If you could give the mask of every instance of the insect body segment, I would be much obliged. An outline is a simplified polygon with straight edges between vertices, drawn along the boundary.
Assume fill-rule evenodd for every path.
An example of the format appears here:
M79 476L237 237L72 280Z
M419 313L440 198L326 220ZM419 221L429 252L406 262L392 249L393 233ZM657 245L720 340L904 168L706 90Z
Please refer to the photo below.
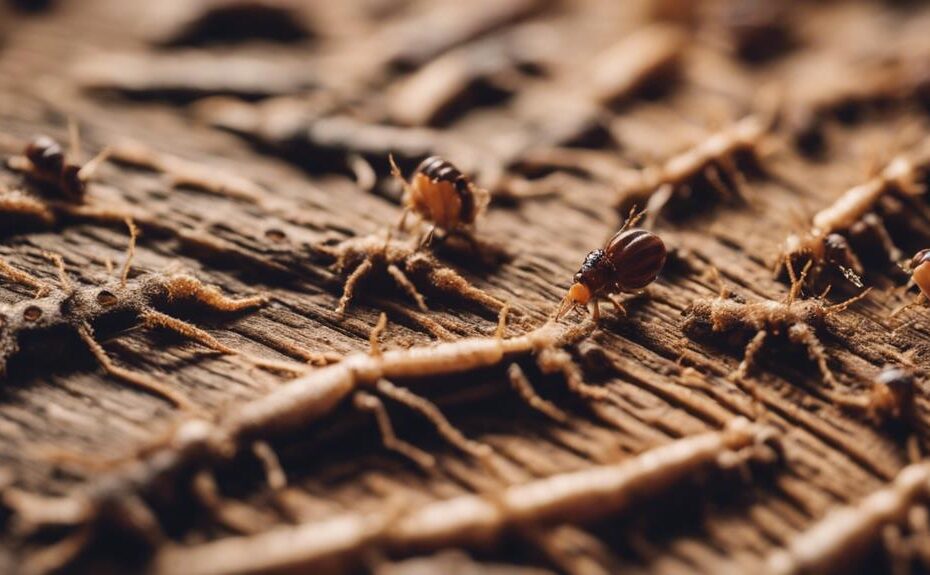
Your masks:
M598 298L624 292L631 292L644 288L655 280L665 263L667 251L663 241L657 235L642 229L622 229L609 240L603 249L594 250L587 255L580 269L573 278L573 283L561 305L557 317L561 316L568 308L579 305L584 306L593 300L595 319L599 318ZM613 302L619 309L623 308L618 302Z
M432 235L433 229L438 228L446 232L460 231L474 223L480 213L489 203L489 195L487 191L477 187L457 168L450 162L437 156L431 156L420 162L409 184L403 177L392 156L390 160L394 177L401 181L405 191L403 200L405 209L404 216L411 211L423 219L432 223L433 227L427 235L427 239Z
M25 173L28 178L46 186L66 199L79 202L83 200L86 190L86 183L108 155L108 151L104 150L93 159L82 166L68 160L65 150L58 141L48 136L38 136L26 146L22 156L15 156L7 162L11 168Z

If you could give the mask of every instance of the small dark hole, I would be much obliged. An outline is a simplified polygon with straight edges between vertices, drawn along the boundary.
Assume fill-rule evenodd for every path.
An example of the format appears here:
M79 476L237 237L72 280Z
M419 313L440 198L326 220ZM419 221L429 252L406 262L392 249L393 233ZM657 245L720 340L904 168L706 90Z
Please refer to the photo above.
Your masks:
M265 237L273 242L277 243L281 243L287 240L287 235L283 231L276 229L270 229L265 232Z
M40 307L34 306L29 306L24 310L23 314L23 318L27 321L33 322L37 320L42 316L42 311Z
M97 302L102 306L106 307L110 307L116 304L118 300L116 296L108 291L104 290L99 292L97 296Z

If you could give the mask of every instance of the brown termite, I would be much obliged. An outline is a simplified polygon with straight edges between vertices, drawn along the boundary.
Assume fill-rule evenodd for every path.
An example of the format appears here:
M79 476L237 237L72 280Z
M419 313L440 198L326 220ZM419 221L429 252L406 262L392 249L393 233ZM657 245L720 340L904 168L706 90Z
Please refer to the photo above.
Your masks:
M404 230L406 215L411 212L421 219L431 223L431 227L423 238L422 243L428 243L437 229L447 233L461 232L470 229L489 203L490 195L488 191L477 186L449 161L437 156L431 156L425 159L419 164L409 182L402 175L392 156L389 156L392 174L404 188L403 202L404 210L399 227Z
M543 525L583 522L629 513L633 502L657 497L681 486L703 471L729 468L731 464L754 460L770 463L777 461L779 436L775 430L737 418L723 429L680 439L615 464L601 465L509 486L496 493L481 495L469 494L435 502L403 512L350 513L315 522L276 528L258 535L235 537L189 547L164 547L156 554L152 566L153 573L170 573L182 570L187 573L225 575L240 572L260 572L299 569L311 571L338 564L337 572L349 572L365 551L396 553L466 546L484 548L512 530Z
M924 249L917 252L910 261L909 266L911 277L909 284L915 285L919 288L919 292L912 302L903 305L894 310L891 315L895 316L907 309L912 307L921 305L926 301L930 300L930 249Z
M742 197L741 189L745 182L745 176L741 169L745 167L761 171L761 145L766 132L765 124L757 118L750 116L719 132L712 135L687 151L670 158L660 165L647 167L622 186L617 203L618 210L624 213L636 205L643 206L650 215L646 222L647 227L666 210L687 213L684 205L676 207L676 203L693 204L695 195L707 190L725 199L736 200Z
M59 286L53 286L4 262L0 263L0 275L36 290L36 298L14 304L0 304L0 373L4 372L10 358L20 352L20 343L24 334L48 332L61 327L71 328L81 339L101 366L111 375L128 384L160 397L179 407L189 410L195 408L186 396L148 374L134 372L115 363L95 337L93 326L99 319L121 313L133 313L146 327L167 329L213 350L228 355L238 355L237 351L220 342L205 330L160 311L156 307L175 300L190 300L216 311L235 312L253 308L265 304L265 296L256 296L240 299L229 298L212 286L206 285L190 275L149 273L130 279L129 274L137 231L130 221L131 236L126 258L119 275L97 285L75 286L68 277L61 256L54 254L45 254L58 266ZM256 365L261 366L261 360L256 360Z
M335 310L341 317L354 296L356 288L365 277L374 273L387 275L413 300L421 311L428 311L426 301L410 277L423 278L433 289L463 298L497 312L504 308L504 303L471 284L456 271L440 264L434 257L417 249L414 245L374 235L346 239L334 246L319 245L314 249L335 260L334 267L335 271L346 278L343 293Z
M844 408L852 409L865 414L868 419L879 425L896 422L913 423L915 404L916 375L912 369L898 366L887 366L876 376L867 392L863 395L854 395L832 391L828 391L826 395L830 400Z
M870 230L891 263L897 264L901 257L901 252L894 244L881 218L876 212L883 198L894 196L910 202L923 192L917 183L918 173L923 167L906 157L901 156L891 161L879 174L865 182L849 189L829 206L820 211L813 216L810 230L803 235L793 234L786 239L785 246L776 263L776 274L780 273L787 263L796 265L804 260L812 262L811 279L815 280L825 271L831 268L837 269L854 285L861 287L864 270L862 263L850 245L847 236L858 236Z
M930 490L930 463L923 462L910 465L901 470L891 484L873 493L858 503L833 510L807 530L793 538L786 547L771 554L767 561L768 571L774 575L788 575L844 573L854 568L859 560L881 542L882 536L887 527L896 525L903 521L914 506L927 500Z
M641 290L654 281L663 268L667 255L665 244L659 236L646 230L633 227L643 214L631 215L624 226L605 244L604 248L591 251L574 277L573 282L557 310L556 319L571 308L593 304L593 320L598 321L600 317L599 298L607 298L619 312L625 313L624 307L613 295Z
M867 296L871 288L839 304L827 305L820 299L797 300L809 268L803 270L798 278L789 263L788 270L792 280L791 288L783 301L770 300L755 302L747 302L731 298L728 290L722 283L718 298L697 300L682 312L687 318L684 327L686 332L697 333L702 328L708 328L715 333L745 330L755 333L746 346L742 360L732 377L737 381L743 380L751 368L755 359L769 336L784 333L790 341L805 346L811 359L815 361L827 386L832 389L837 387L837 382L828 365L825 350L817 335L818 331L827 328L827 319Z
M11 169L24 173L27 178L39 184L61 198L74 202L82 202L86 193L87 183L99 167L107 158L109 151L105 148L95 157L82 166L75 162L80 153L75 124L71 123L71 153L72 159L68 159L66 152L60 143L48 136L38 136L26 146L22 155L9 158L8 165Z
M345 400L362 391L357 406L382 418L383 409L369 399L376 393L392 398L425 415L445 438L468 454L489 462L490 448L462 436L429 401L391 383L397 379L441 377L495 366L521 355L536 354L541 369L547 373L562 372L571 391L597 400L600 389L584 384L570 355L562 349L586 338L594 328L593 321L567 328L549 323L522 335L503 338L503 314L495 336L467 338L452 342L394 350L381 350L377 343L377 333L385 326L381 321L372 334L372 350L348 355L342 361L313 371L278 386L265 395L237 407L215 421L192 419L180 425L157 445L68 497L49 498L8 490L3 501L16 512L16 522L28 533L51 527L71 527L75 531L59 543L43 551L42 561L59 567L71 562L107 525L122 525L140 541L154 546L164 539L157 519L147 502L157 498L172 481L182 482L199 472L209 473L216 466L270 438L295 431L332 413ZM384 445L422 465L430 466L431 456L385 432ZM738 426L718 436L718 440L695 440L702 445L709 441L714 452L719 447L742 447L746 430ZM671 447L668 456L691 470L689 462L709 456L700 447ZM267 475L281 477L281 472L264 448ZM389 428L379 422L382 432Z

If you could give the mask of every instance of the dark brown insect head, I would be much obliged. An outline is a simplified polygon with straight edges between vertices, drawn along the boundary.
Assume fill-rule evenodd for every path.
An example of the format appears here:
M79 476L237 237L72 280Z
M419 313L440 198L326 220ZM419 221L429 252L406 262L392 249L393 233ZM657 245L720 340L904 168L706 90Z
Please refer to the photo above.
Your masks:
M27 147L24 154L37 169L44 172L58 174L63 169L65 162L65 154L63 149L59 143L50 137L42 135L35 138Z
M629 229L620 231L611 238L603 249L594 250L587 255L579 271L575 274L572 285L559 310L558 318L567 308L578 305L584 306L594 298L617 293L635 291L643 288L655 280L665 263L667 251L663 241L657 235L642 229Z
M32 165L34 173L32 177L52 187L69 199L78 200L82 199L86 190L85 182L81 175L81 166L69 163L66 158L65 152L61 145L51 137L42 135L37 137L27 145L24 154Z

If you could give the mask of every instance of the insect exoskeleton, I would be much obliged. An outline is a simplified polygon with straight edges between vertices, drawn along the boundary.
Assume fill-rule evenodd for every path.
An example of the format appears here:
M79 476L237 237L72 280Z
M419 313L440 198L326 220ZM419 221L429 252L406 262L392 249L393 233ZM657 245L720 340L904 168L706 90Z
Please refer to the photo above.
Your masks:
M404 212L400 224L403 229L407 213L412 212L422 219L430 222L432 226L423 239L428 242L437 228L447 233L461 231L473 225L480 213L486 208L490 198L489 192L477 186L456 167L450 162L438 156L431 156L422 161L416 169L410 181L406 181L391 156L392 175L400 181L404 189Z
M87 182L108 154L108 149L104 150L94 158L82 166L69 160L66 152L60 143L51 137L42 135L32 140L25 148L22 156L15 156L9 159L8 164L11 168L24 173L28 178L50 189L55 193L69 200L78 202L83 201ZM72 138L76 143L78 137L74 134ZM71 145L76 149L77 143Z
M924 249L916 253L911 262L910 267L912 271L912 278L914 282L920 289L922 294L925 299L930 299L930 249Z
M663 267L667 256L665 244L659 236L646 230L637 228L629 229L625 227L615 234L606 244L604 248L591 251L586 257L581 267L574 277L573 282L556 315L556 320L567 310L576 306L586 306L590 301L594 305L593 316L595 320L599 319L599 298L608 298L619 311L624 311L622 304L612 297L615 294L640 290L654 281Z
M905 310L912 307L921 305L926 301L930 301L930 249L924 249L917 252L910 261L909 266L911 277L911 282L908 286L915 285L919 288L920 292L914 300L899 307L892 312L891 317L896 316Z

